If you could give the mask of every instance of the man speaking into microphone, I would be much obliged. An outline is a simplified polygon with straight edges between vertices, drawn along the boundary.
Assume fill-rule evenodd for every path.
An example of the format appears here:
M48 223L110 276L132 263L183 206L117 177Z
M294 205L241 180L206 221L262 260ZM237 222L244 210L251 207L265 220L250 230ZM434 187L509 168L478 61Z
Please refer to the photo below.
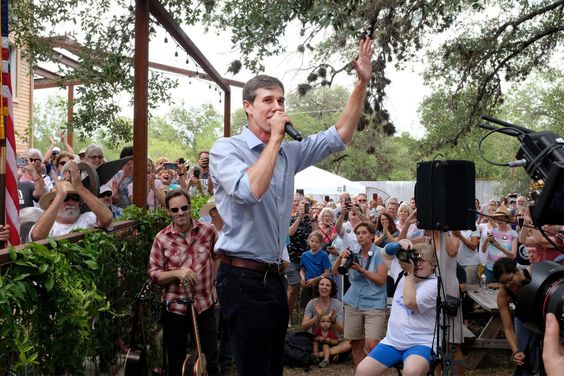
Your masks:
M282 260L290 219L294 189L294 178L296 173L322 160L330 154L344 149L344 144L352 139L363 111L367 85L372 73L373 44L369 37L360 42L358 56L351 63L357 74L357 81L346 106L335 125L327 130L298 141L283 142L286 130L293 131L285 125L293 122L285 112L284 85L276 78L264 75L257 76L248 81L243 88L243 105L248 124L239 135L218 140L210 151L211 176L215 190L216 208L226 224L214 248L221 256L216 285L221 310L228 327L238 375L283 375L284 342L289 316Z

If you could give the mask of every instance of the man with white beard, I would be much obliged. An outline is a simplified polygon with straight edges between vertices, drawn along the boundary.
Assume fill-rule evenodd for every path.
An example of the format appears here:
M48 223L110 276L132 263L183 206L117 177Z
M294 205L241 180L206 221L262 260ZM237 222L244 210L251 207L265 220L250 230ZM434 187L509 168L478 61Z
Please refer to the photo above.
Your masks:
M45 211L32 228L30 232L30 240L34 241L66 234L77 228L89 228L98 227L105 228L111 225L112 219L112 212L95 196L85 187L82 185L80 173L76 164L74 161L70 161L69 171L71 178L71 182L54 179L55 185L55 190L42 196L39 202L41 208ZM91 211L80 214L80 203L83 202L89 207Z

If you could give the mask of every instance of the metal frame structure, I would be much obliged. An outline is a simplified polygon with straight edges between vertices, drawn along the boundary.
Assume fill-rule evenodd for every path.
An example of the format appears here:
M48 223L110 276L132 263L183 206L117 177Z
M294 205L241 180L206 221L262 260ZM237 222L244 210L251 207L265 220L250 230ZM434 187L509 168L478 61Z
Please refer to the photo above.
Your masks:
M134 69L135 73L134 96L134 128L133 132L134 164L138 167L134 169L133 184L134 205L141 207L146 207L147 186L146 188L148 136L148 72L149 68L202 79L212 81L218 85L224 92L224 136L229 138L231 131L231 86L244 87L244 82L223 78L212 65L191 39L186 34L172 16L163 6L159 0L136 0L135 17L135 42ZM158 63L150 62L148 58L149 46L149 18L151 14L163 28L164 28L182 49L206 72L202 73ZM34 79L34 89L39 89L66 86L68 90L68 109L67 118L68 124L72 124L73 112L74 86L83 84L79 81L66 81L65 77L43 68L37 68L34 73L42 78ZM48 38L52 48L60 48L76 54L85 47L64 36ZM62 53L55 51L56 58L63 64L71 68L77 68L80 63L74 59ZM67 140L72 146L73 138L72 133L68 131Z

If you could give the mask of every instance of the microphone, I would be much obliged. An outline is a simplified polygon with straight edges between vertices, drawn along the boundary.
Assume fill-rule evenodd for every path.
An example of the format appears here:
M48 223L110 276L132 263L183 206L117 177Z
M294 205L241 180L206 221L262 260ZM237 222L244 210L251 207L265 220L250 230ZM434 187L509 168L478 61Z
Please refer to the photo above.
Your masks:
M397 242L392 242L394 243L389 243L385 245L384 250L388 255L396 255L397 252L402 249L402 247L401 243Z
M303 138L299 131L296 130L291 123L287 122L285 124L285 132L292 138L297 141L302 141Z
M520 160L516 160L508 162L507 165L510 167L514 167L525 166L527 165L527 161L524 159L518 159Z

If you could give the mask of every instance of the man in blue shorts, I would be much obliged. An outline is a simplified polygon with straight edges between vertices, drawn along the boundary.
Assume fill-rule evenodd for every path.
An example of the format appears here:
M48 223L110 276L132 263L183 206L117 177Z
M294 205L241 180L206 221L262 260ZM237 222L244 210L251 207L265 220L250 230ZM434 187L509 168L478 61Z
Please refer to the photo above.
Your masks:
M418 244L413 247L413 251L421 257L415 262L399 262L404 273L394 293L392 307L386 336L369 354L359 365L356 370L356 376L372 375L371 376L384 374L387 370L400 362L404 362L403 375L425 375L429 370L431 361L432 347L436 317L436 309L437 283L434 271L437 263L435 254L431 246L427 244Z

